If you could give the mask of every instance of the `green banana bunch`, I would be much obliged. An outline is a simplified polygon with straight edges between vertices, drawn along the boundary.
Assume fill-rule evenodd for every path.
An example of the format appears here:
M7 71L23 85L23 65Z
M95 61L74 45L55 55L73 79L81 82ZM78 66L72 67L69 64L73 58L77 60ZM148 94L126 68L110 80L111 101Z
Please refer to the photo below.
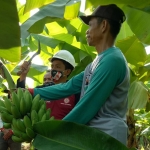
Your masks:
M0 111L2 120L4 123L4 127L7 128L12 128L14 135L12 136L12 140L16 142L31 142L32 140L36 135L33 125L38 122L49 120L53 120L55 118L53 117L50 118L51 111L50 109L46 109L46 105L45 101L40 98L40 95L37 95L33 98L29 91L18 88L17 92L12 92L12 95L11 99L6 98L8 97L3 97L3 100L0 100Z

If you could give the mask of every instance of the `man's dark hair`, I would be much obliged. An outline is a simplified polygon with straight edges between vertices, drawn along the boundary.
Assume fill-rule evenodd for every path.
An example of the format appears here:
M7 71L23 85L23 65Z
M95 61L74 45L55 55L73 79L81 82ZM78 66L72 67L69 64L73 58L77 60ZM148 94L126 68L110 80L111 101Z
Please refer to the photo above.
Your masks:
M107 20L110 26L110 32L115 39L116 37L117 36L119 32L121 27L121 23L118 22L113 20L103 18L99 17L96 17L98 24L100 24L103 20Z

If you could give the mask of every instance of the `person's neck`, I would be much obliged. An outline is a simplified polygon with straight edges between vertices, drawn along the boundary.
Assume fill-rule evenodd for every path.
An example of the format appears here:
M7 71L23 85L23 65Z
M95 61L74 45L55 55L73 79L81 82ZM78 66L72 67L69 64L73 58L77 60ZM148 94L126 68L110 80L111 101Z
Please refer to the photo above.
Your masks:
M114 46L114 39L110 38L103 38L95 47L98 53L99 54L111 47Z

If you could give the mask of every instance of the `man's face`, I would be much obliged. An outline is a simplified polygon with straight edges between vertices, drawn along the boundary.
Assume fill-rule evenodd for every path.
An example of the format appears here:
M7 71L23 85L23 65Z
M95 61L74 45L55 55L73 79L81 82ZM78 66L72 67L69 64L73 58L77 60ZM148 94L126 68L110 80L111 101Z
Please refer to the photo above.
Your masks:
M54 70L64 72L65 70L65 66L61 60L55 59L57 60L54 60L51 64L51 69Z
M51 74L52 73L48 72L44 75L43 81L43 85L44 83L45 85L53 81L51 79Z
M89 22L89 28L86 33L87 42L89 45L90 46L96 46L99 42L101 38L101 35L100 24L97 23L97 19L95 18L91 18L91 20Z

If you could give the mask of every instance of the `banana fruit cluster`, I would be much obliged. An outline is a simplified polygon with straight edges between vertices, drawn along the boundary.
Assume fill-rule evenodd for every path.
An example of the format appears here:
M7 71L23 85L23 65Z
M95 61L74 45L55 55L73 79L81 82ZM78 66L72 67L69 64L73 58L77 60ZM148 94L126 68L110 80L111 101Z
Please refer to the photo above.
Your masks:
M11 128L13 131L12 140L16 142L31 142L33 138L37 135L36 134L34 130L33 125L38 122L48 120L53 120L54 118L55 117L50 117L51 111L50 109L46 109L46 105L45 101L40 98L40 95L36 95L33 99L32 96L28 90L23 91L21 88L18 88L17 93L15 92L13 92L10 99L6 97L3 97L3 100L0 100L0 108L1 118L4 123L3 126L5 128Z

